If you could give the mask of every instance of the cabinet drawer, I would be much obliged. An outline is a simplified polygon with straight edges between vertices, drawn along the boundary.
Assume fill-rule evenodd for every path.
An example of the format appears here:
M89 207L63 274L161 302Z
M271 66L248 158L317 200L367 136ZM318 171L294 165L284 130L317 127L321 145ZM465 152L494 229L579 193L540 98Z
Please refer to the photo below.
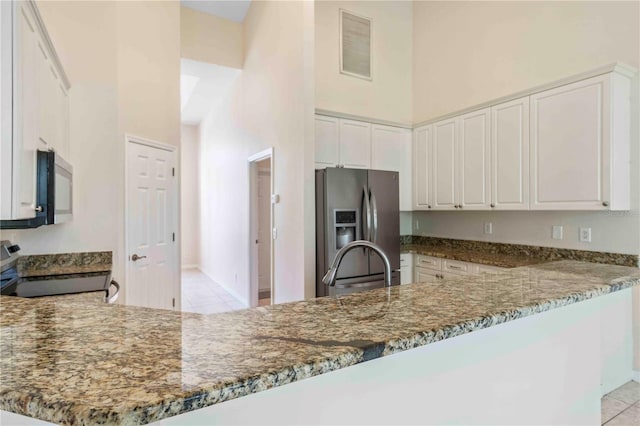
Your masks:
M472 273L471 269L473 265L469 263L465 262L446 259L442 261L442 271L451 273L456 274L468 274Z
M442 267L442 259L428 256L420 255L416 255L415 262L415 266L417 267L431 269L437 271L441 271Z

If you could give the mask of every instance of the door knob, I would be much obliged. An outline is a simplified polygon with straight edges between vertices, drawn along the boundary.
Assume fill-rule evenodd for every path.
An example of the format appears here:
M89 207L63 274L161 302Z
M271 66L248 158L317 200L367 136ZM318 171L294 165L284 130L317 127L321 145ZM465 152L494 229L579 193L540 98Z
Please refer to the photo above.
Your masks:
M147 258L147 256L138 256L137 254L133 254L131 257L131 260L135 262L136 261L140 260L141 259Z

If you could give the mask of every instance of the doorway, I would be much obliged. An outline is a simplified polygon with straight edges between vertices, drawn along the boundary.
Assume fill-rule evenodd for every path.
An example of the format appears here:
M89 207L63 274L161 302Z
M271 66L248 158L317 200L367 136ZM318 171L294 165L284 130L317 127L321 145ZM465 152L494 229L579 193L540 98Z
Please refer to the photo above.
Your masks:
M271 305L274 299L273 270L273 203L272 197L273 191L273 149L268 149L249 158L250 184L250 216L251 220L250 245L251 290L250 303L252 307L259 306Z
M180 279L177 241L178 225L178 216L177 157L176 147L137 137L125 135L125 184L126 188L125 209L126 279L125 287L126 304L163 309L180 309Z

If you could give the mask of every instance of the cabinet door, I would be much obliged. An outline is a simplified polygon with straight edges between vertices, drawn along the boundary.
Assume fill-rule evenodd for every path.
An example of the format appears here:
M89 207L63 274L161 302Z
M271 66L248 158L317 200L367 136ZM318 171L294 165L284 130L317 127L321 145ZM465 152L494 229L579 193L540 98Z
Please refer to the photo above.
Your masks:
M14 122L16 128L14 134L13 191L13 219L35 218L36 186L36 152L39 146L38 137L38 121L39 109L38 100L39 80L37 71L38 63L37 43L38 39L34 19L26 4L20 4L17 20L17 59L14 91L17 95L14 100Z
M340 119L339 144L339 164L347 168L358 168L369 169L371 165L371 124L364 122Z
M413 199L413 205L415 210L426 210L431 208L432 200L432 173L433 169L432 164L432 143L431 139L432 133L432 126L420 127L414 131L414 138L413 155L414 159L413 170L413 188L414 192Z
M433 160L431 164L433 167L433 200L432 209L452 210L457 205L456 186L456 119L451 119L433 124Z
M609 83L608 76L599 76L532 95L530 99L530 149L531 163L530 208L540 210L593 210L606 209L602 202L609 199L609 178L608 153L609 117Z
M37 41L37 70L39 85L38 141L41 149L46 150L49 148L54 148L54 142L53 138L55 122L56 106L53 101L55 94L55 90L56 82L50 68L48 56L41 40Z
M405 211L412 211L411 198L411 130L401 128L378 125L372 125L371 153L371 168L377 170L395 171L399 173L399 188L400 210Z
M489 209L491 204L490 175L491 166L490 149L490 108L481 110L460 116L458 120L459 128L458 150L459 158L458 171L459 169L458 202L459 208L466 208L476 210Z
M315 168L320 169L328 167L334 167L338 164L339 146L339 120L331 117L315 115Z
M529 96L491 107L492 125L491 133L492 147L492 205L495 209L516 210L527 210L529 206Z
M419 283L437 283L439 280L436 275L441 273L435 271L418 267L414 267L414 282Z
M58 80L57 89L57 109L59 112L58 116L57 137L57 148L63 158L70 161L69 148L69 108L68 95L63 85L62 80Z

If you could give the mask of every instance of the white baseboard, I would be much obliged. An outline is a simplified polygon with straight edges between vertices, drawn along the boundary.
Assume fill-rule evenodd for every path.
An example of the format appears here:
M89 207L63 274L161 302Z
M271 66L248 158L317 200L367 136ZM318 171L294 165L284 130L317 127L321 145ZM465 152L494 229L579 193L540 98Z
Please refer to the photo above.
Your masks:
M181 264L181 269L200 269L200 266L197 264L183 264L182 266Z
M640 370L633 370L632 373L632 380L633 380L640 383Z
M225 289L230 295L234 297L237 301L245 306L249 306L249 305L248 301L245 301L240 295L236 293L236 291L215 280L212 276L206 269L202 268L201 267L200 271L213 281Z

